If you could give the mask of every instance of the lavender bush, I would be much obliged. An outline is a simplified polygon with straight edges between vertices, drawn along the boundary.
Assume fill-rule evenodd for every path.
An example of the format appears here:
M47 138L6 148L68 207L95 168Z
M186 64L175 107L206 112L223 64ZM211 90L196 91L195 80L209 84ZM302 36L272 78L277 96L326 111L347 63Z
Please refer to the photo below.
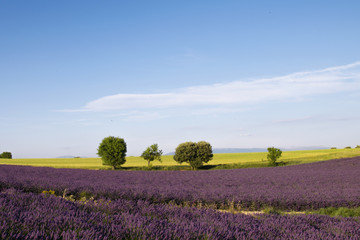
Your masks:
M290 216L264 215L251 216L240 214L223 213L208 209L186 208L163 204L154 204L148 201L119 199L114 201L92 202L85 204L68 201L62 198L49 195L29 193L24 193L17 190L7 190L0 193L0 239L7 239L358 239L360 235L359 218L333 218L325 216L307 215Z
M337 207L349 207L360 206L360 157L346 159L334 160L302 165L271 168L200 171L115 171L41 168L33 167L0 165L0 189L13 188L29 192L35 192L39 193L45 190L55 190L56 194L61 195L67 188L67 193L78 196L83 193L99 198L139 200L144 200L154 203L166 203L171 202L179 204L206 204L221 208L230 204L246 209L261 209L266 206L270 206L285 210L298 210L315 209L332 206Z

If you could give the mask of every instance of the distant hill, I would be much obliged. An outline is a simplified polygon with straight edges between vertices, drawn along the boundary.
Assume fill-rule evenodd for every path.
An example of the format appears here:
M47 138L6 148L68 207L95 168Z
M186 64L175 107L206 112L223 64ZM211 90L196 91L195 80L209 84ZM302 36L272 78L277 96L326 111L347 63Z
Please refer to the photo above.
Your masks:
M213 148L213 153L243 153L260 152L265 152L268 150L265 148Z
M66 155L64 156L59 156L55 158L86 158L84 157L78 156Z
M267 152L267 148L213 148L213 153L243 153L262 152ZM329 149L329 147L317 146L308 146L310 147L283 148L279 148L283 151L288 151L307 150L312 150ZM174 155L175 153L176 152L172 152L165 154L166 155Z
M213 148L213 153L242 153L259 152L264 152L268 150L264 148ZM175 153L176 152L172 152L165 154L166 155L174 155Z

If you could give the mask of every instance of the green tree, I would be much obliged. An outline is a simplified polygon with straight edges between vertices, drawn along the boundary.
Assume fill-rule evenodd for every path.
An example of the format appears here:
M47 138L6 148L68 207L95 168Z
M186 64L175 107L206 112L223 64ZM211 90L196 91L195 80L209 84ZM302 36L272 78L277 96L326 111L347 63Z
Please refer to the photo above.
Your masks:
M159 150L158 145L159 144L154 144L150 146L142 153L141 157L148 162L148 167L150 167L150 162L155 161L153 160L157 160L161 162L162 162L161 157L163 153L162 150Z
M12 153L10 152L2 152L4 153L0 154L0 158L8 159L12 159Z
M210 161L213 157L212 149L211 145L207 142L203 141L201 141L197 143L193 142L187 142L179 144L175 151L174 160L180 164L184 162L189 163L192 169L193 170L197 169L202 166L203 166L203 163L206 163Z
M204 141L200 141L197 143L198 149L198 158L204 163L208 163L213 158L212 147L209 142Z
M126 157L127 148L126 143L123 138L122 138L110 136L103 139L99 146L97 155L98 154L102 159L103 163L103 165L107 165L112 166L113 170L119 167L126 162L125 155Z
M282 153L283 152L279 149L274 147L270 147L266 150L268 150L268 153L267 158L269 162L269 165L272 166L277 166L277 162L276 161L281 157Z

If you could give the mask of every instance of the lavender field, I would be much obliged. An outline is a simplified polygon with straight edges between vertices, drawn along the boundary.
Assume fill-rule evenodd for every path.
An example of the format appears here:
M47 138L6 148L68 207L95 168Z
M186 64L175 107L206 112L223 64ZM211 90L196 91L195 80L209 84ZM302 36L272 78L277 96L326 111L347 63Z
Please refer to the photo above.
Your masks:
M262 214L255 215L235 214L217 211L222 209L260 210L267 207L285 210L311 210L326 207L360 207L360 157L301 165L271 168L200 171L104 171L42 168L19 166L0 166L0 239L275 239L360 239L360 217L347 218L316 215L284 215ZM42 191L54 190L56 194L43 194Z
M155 203L163 203L174 202L179 204L184 203L196 203L213 204L220 208L232 202L246 209L256 210L266 206L271 206L285 210L299 210L314 209L331 206L337 207L344 206L348 207L360 206L360 157L293 166L269 168L202 171L112 171L42 168L22 166L10 166L6 165L0 166L0 188L15 188L23 191L40 193L44 190L55 190L58 195L62 195L66 188L68 194L78 195L83 192L96 198L146 200Z
M0 239L280 239L356 239L360 236L359 219L346 218L338 219L325 216L306 215L296 216L261 215L255 217L242 214L220 213L210 209L182 208L164 204L153 204L148 201L119 199L112 202L105 202L98 204L79 204L52 196L47 197L32 193L24 193L12 190L0 194L0 217L1 221L0 228Z

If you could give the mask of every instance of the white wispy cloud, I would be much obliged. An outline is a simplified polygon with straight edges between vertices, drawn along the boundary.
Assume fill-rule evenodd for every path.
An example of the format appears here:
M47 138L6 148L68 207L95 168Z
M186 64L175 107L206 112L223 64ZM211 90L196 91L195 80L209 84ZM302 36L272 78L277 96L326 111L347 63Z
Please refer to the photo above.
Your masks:
M208 85L190 87L162 93L129 94L123 93L103 97L90 102L80 109L66 110L62 110L69 112L77 112L85 111L96 112L118 110L153 110L183 108L195 108L202 109L230 107L263 102L295 99L312 95L334 93L360 89L360 62L356 62L351 64L327 68L315 71L300 72L278 77L258 79L250 81L237 81Z
M356 116L337 117L325 115L311 115L313 116L308 116L296 118L291 118L278 120L267 123L270 125L278 124L279 125L290 124L309 123L321 123L323 124L329 122L341 122L358 121L360 118Z
M130 110L132 111L127 111L119 113L108 115L105 116L109 119L117 119L133 121L134 120L147 120L145 121L153 120L157 120L166 117L164 114L160 114L159 112L155 111L136 111Z

